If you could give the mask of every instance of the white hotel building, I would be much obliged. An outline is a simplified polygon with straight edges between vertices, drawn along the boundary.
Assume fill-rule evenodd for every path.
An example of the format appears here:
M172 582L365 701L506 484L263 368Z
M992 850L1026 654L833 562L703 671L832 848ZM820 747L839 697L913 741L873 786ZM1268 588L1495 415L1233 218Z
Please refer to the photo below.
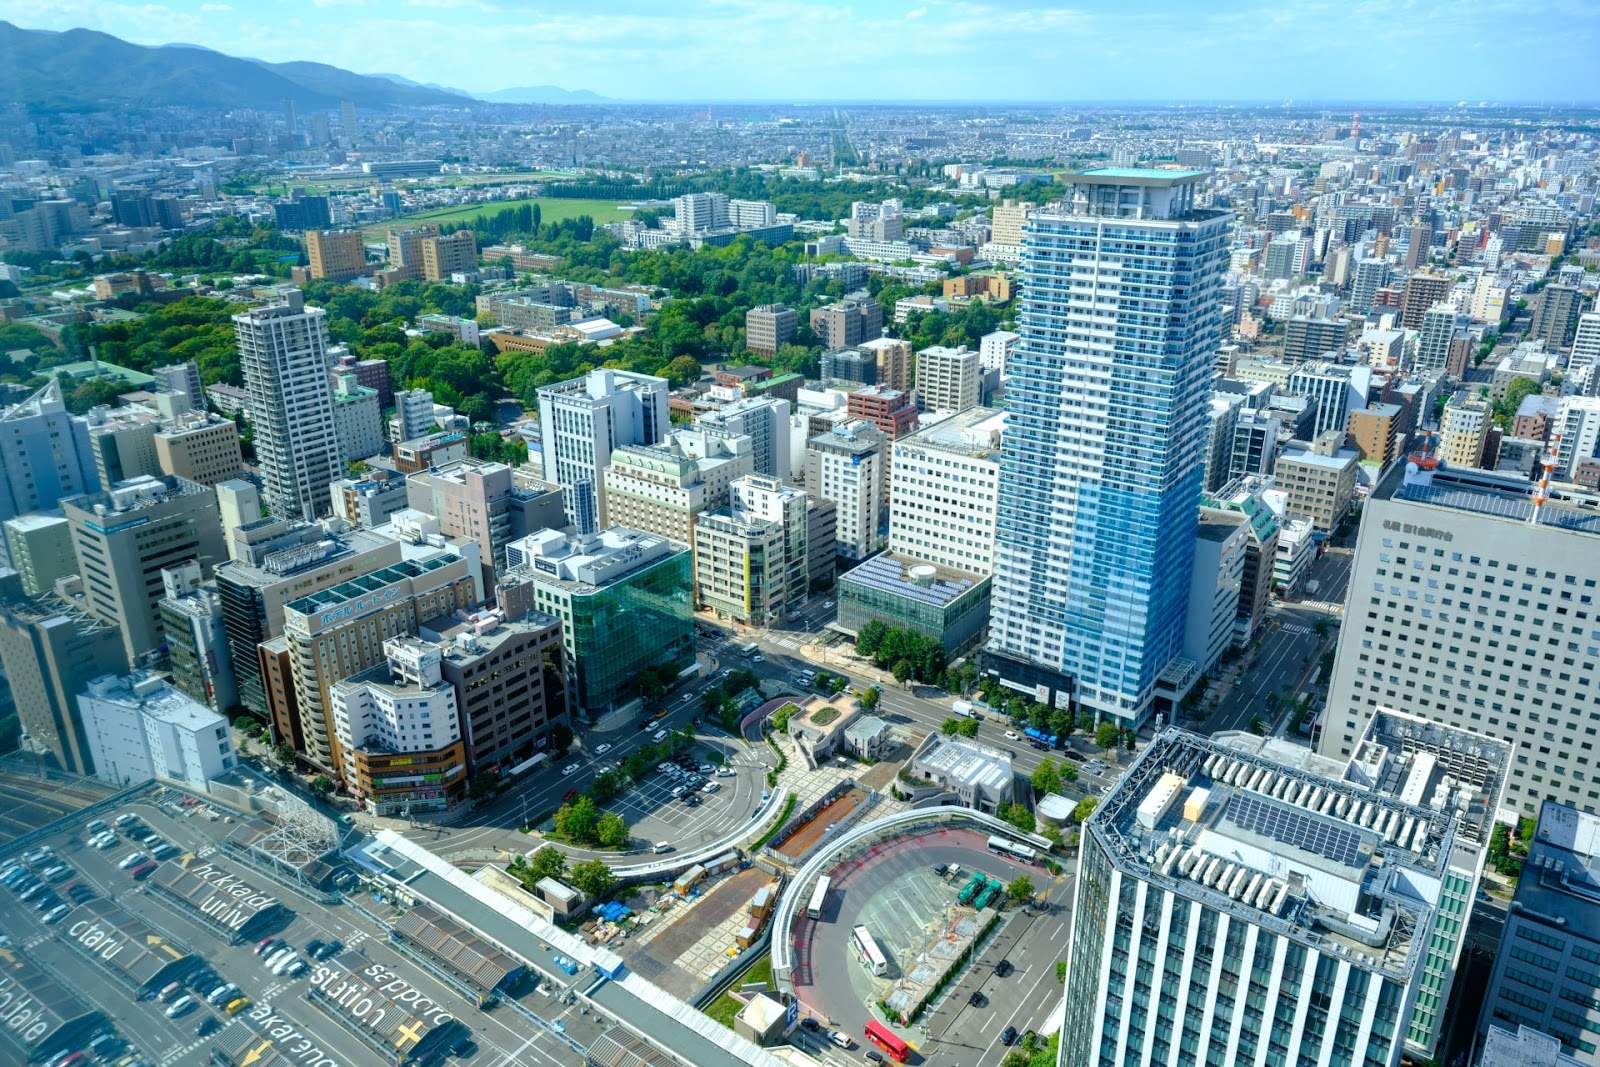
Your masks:
M1374 716L1352 760L1343 765L1282 741L1238 734L1229 743L1172 729L1157 736L1085 824L1066 986L1060 1062L1066 1067L1249 1067L1387 1066L1435 1056L1511 749L1502 741L1385 710Z

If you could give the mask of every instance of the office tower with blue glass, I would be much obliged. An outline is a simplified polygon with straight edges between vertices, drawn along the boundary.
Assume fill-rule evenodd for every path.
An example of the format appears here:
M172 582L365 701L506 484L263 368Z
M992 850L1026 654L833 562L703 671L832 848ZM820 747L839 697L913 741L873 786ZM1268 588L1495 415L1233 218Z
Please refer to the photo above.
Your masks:
M1011 358L998 506L997 555L990 639L983 669L1002 683L1131 727L1151 715L1159 678L1179 658L1198 519L1214 358L1222 336L1221 288L1228 266L1229 215L1196 202L1205 173L1117 168L1074 174L1064 207L1034 215L1024 231L1024 282L1018 341Z

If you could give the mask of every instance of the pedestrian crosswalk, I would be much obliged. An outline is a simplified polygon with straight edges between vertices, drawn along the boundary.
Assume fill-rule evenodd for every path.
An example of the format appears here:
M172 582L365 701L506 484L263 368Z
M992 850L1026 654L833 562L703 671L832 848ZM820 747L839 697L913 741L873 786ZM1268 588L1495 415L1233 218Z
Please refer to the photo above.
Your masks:
M1314 608L1320 610L1333 614L1342 614L1344 610L1344 605L1336 603L1321 601L1312 601L1308 600L1299 602L1299 606Z
M1284 624L1279 627L1282 633L1293 635L1305 635L1313 632L1312 628L1302 625L1292 624Z

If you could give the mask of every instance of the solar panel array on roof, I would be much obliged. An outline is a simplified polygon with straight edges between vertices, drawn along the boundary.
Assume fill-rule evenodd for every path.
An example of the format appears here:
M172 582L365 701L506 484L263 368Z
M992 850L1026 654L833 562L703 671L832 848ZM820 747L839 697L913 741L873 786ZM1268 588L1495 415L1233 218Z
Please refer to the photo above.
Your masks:
M1230 799L1224 812L1225 818L1242 828L1353 868L1358 865L1361 839L1358 834L1301 811L1268 801L1261 797L1240 793Z

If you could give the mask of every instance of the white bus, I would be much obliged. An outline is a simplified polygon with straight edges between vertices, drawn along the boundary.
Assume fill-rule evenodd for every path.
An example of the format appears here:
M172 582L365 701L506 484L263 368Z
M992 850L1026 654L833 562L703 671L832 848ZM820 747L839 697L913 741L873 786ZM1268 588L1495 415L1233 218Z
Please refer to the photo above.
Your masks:
M887 972L887 962L866 926L859 925L853 928L852 937L852 948L857 960L876 976L884 976Z
M1005 855L1030 863L1034 862L1037 856L1036 850L1026 846L1016 844L1005 838L997 836L991 836L988 840L988 846L989 850L998 854Z
M810 919L815 920L822 919L826 898L830 885L830 878L824 875L817 882L810 900L807 912Z

